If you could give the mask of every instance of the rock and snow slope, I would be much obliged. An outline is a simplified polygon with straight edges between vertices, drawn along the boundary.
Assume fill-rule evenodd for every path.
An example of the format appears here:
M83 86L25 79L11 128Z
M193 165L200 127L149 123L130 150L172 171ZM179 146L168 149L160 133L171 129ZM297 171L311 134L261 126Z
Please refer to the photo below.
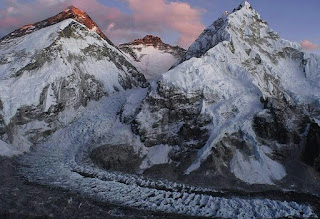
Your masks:
M57 114L65 110L75 110L86 105L91 100L98 100L102 97L129 88L140 86L148 86L145 78L116 47L112 46L103 36L95 32L99 29L90 30L86 26L67 16L67 19L49 26L45 26L30 32L19 35L14 32L8 37L3 38L0 43L0 139L12 145L17 151L27 151L31 145L42 140L60 127L70 122L72 118L67 122L56 119ZM68 9L62 13L70 13Z
M318 56L303 53L299 45L280 38L251 6L248 2L244 2L230 14L223 15L203 32L196 41L192 44L179 64L161 77L158 82L152 85L152 90L143 103L132 127L135 132L139 135L146 146L153 147L162 144L170 145L172 149L169 153L170 167L174 173L180 172L182 177L214 182L218 179L222 179L224 185L234 177L250 184L273 184L287 176L284 164L288 159L298 163L301 156L301 148L305 147L306 134L308 130L308 126L314 118L319 118L320 82L320 71L319 66L320 60ZM295 154L292 158L290 154Z
M148 35L141 39L137 39L132 42L119 45L119 49L125 53L135 64L141 72L145 75L146 79L153 80L157 79L161 74L166 72L177 62L182 58L186 51L178 46L172 46L168 44L163 43L159 37Z
M118 113L122 107L128 104L132 109L136 105L130 100L132 96L146 96L146 90L141 88L116 93L109 97L102 97L100 101L90 102L86 108L82 109L77 120L69 126L52 134L46 142L42 143L31 153L23 157L23 165L20 171L32 182L69 189L86 197L102 201L120 204L126 206L138 208L194 216L229 218L259 218L308 217L317 217L308 204L301 204L291 201L282 201L262 198L218 197L205 193L205 189L197 188L182 184L173 182L153 180L139 176L107 171L95 166L88 158L88 153L99 145L108 144L120 149L122 145L135 145L134 151L139 151L144 154L148 153L137 137L132 134L130 126L121 122ZM134 154L130 154L130 160Z

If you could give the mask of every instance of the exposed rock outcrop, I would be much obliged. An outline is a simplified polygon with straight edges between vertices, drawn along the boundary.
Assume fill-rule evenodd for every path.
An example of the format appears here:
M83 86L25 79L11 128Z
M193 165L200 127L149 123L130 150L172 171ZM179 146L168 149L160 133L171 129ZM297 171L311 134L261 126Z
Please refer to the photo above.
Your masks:
M313 167L318 171L320 172L320 128L318 124L316 123L312 123L310 126L304 151L304 161L309 165Z

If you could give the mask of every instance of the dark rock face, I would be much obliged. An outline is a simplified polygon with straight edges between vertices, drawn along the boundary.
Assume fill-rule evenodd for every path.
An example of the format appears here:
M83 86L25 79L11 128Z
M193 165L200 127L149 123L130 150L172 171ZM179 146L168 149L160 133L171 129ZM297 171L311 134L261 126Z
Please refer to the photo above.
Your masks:
M309 165L313 167L318 171L320 172L320 128L318 124L316 123L312 123L310 126L310 128L307 137L307 141L305 146L304 157L304 161Z
M3 108L3 107L1 99L0 100L0 136L4 134L5 134L6 130L5 129L5 123L1 112Z
M283 125L277 116L278 115L272 114L272 121L268 121L266 118L257 116L254 119L254 123L255 129L259 137L273 139L277 141L282 144L284 144L288 142L288 136L286 128Z
M201 93L196 93L191 97L186 97L185 94L177 90L172 89L168 89L163 85L160 84L158 88L158 95L149 95L145 100L141 111L137 116L133 123L132 127L135 133L139 135L146 146L150 147L159 144L180 145L180 147L195 148L201 147L208 138L208 131L206 127L210 122L210 119L204 115L200 114L201 97ZM151 117L156 116L152 124L152 127L144 127L143 124L144 116L149 113L151 113Z
M93 150L90 155L90 158L96 163L100 166L108 170L118 171L132 173L136 173L139 169L139 167L141 164L142 159L135 153L131 145L105 145Z
M180 61L180 62L175 65L176 66L187 60L192 59L190 58L195 57L199 58L204 54L210 49L217 45L219 43L229 38L229 36L223 32L221 34L220 30L224 28L227 24L226 19L223 17L216 20L212 25L216 28L208 28L203 31L199 37L191 46L185 54Z
M253 122L253 125L254 129L258 136L264 139L271 139L276 141L280 143L280 144L284 144L288 143L289 139L288 132L285 126L285 124L283 112L274 108L272 106L267 108L272 109L266 112L268 113L261 115L255 115Z
M306 129L306 125L308 121L308 116L303 113L301 109L291 105L285 101L275 99L271 99L273 100L266 101L264 105L266 109L265 113L256 115L253 120L253 126L254 130L259 137L263 139L271 141L275 141L281 144L290 144L292 143L298 145L301 141L301 136Z

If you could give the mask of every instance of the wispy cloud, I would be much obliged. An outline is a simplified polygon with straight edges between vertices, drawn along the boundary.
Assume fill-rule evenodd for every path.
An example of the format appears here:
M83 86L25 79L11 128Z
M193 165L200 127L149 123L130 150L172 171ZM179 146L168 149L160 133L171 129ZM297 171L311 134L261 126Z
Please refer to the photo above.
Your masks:
M309 40L305 40L301 42L301 45L302 49L309 51L311 51L320 50L320 45L314 43Z
M129 7L133 12L133 17L134 21L139 27L144 28L149 31L164 32L170 30L176 31L181 34L179 40L178 38L178 43L186 47L192 43L195 39L203 30L205 28L201 21L204 10L200 9L192 8L189 4L182 2L170 2L166 0L124 0L129 3Z
M71 5L73 5L87 12L98 24L110 39L116 43L125 42L136 38L141 37L145 34L154 33L163 36L168 35L173 32L179 37L175 42L184 47L189 46L203 30L204 26L202 22L203 9L195 8L191 7L188 3L176 1L172 2L167 0L121 0L127 2L131 14L126 14L116 8L109 7L96 0L36 0L30 1L4 0L5 7L0 10L0 35L2 36L25 24L32 23L54 15Z

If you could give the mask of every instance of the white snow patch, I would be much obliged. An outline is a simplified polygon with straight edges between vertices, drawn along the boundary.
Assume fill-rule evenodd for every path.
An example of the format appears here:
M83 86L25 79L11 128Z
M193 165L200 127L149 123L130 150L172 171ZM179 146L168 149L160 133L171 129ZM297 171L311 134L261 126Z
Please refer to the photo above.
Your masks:
M165 145L157 145L147 149L147 155L145 159L143 161L140 167L140 169L144 170L149 168L153 166L153 165L164 164L170 163L169 153L172 148L171 146Z
M247 8L245 9L249 9L251 6L249 2L247 1L243 1L241 4L241 6Z
M124 105L122 109L122 118L133 118L137 112L141 104L141 103L146 96L147 94L147 89L141 89L141 91L139 92L132 93L132 95L130 95L127 101Z
M317 124L320 128L320 120L314 118L314 120Z
M134 60L134 59L130 54L126 53L125 53L138 68L145 76L147 80L154 80L158 78L161 74L167 72L172 65L178 61L178 59L168 52L158 49L153 46L139 45L135 46L131 46L131 47L136 54L138 58L139 61Z
M231 172L238 178L247 183L252 184L274 184L272 180L279 180L286 176L286 172L283 166L279 163L271 159L262 152L259 154L260 160L255 157L246 157L237 149L233 158L230 163Z
M50 107L57 104L57 99L56 101L55 95L53 90L52 85L50 85L47 92L45 102L44 112L49 112L47 111L51 108Z
M1 140L0 141L0 156L6 156L10 157L16 155L20 154L19 153L19 152L15 150L12 146Z
M95 27L91 28L91 31L96 32L98 29L98 27L94 26Z

